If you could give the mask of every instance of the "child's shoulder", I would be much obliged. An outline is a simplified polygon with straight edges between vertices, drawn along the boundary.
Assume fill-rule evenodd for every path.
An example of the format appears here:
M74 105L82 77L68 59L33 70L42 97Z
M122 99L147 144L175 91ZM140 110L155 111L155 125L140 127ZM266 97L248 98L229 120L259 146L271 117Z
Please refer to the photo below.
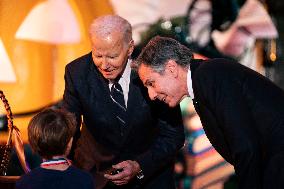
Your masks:
M42 170L39 166L38 168L33 169L28 173L22 175L19 180L16 181L16 188L22 188L22 186L26 186L26 184L30 183L32 179L33 181L35 178L36 177L41 177Z
M78 168L74 166L70 166L68 169L68 172L78 175L78 176L91 177L91 174L88 172Z
M80 169L74 166L70 166L68 169L68 171L70 175L69 179L70 178L72 177L76 178L77 183L79 180L81 188L93 188L94 184L94 181L92 175L88 172Z

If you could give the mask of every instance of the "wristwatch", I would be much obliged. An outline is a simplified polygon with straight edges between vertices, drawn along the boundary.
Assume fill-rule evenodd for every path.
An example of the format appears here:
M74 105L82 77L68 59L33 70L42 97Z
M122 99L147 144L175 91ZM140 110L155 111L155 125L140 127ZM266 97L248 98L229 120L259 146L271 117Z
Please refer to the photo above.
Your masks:
M141 170L137 173L136 177L138 177L136 178L140 180L144 178L144 175L142 170Z

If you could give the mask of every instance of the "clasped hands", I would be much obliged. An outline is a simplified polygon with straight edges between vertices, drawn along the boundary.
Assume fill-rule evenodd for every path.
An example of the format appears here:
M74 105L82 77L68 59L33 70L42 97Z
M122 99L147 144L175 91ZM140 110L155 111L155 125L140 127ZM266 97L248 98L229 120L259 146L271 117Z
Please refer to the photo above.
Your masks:
M122 170L117 173L118 174L113 174L113 175L109 173L103 174L105 175L103 176L112 182L117 185L123 185L128 183L132 178L136 176L141 169L139 164L135 161L129 160L125 160L127 161L123 161L117 164L112 166L112 168L119 170Z

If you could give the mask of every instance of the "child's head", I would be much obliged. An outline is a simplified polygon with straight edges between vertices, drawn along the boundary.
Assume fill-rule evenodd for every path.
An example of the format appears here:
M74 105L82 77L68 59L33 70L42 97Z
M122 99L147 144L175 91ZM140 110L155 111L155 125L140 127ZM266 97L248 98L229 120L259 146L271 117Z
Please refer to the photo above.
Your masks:
M28 126L28 139L32 149L45 159L51 159L53 156L68 155L71 145L72 141L76 128L76 121L74 116L70 113L63 110L49 108L44 110L33 117Z

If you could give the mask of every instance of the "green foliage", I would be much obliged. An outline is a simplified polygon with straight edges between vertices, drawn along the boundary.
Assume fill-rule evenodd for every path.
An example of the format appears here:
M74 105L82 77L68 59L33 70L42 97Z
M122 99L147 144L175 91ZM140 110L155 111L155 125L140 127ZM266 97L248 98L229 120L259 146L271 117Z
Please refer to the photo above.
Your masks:
M174 38L182 43L187 43L186 38L188 33L188 29L187 18L183 16L179 16L181 17L176 17L172 18L169 20L160 19L155 23L151 25L150 25L149 29L142 33L141 36L141 42L138 46L145 46L152 37L159 35L159 36L168 37Z

